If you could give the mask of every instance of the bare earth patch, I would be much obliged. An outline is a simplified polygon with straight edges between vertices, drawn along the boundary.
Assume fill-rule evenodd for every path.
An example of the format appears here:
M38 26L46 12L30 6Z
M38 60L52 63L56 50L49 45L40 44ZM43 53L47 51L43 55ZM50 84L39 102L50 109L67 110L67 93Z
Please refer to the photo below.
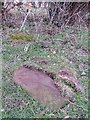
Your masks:
M61 96L59 91L56 87L53 81L54 80L50 78L46 73L41 70L39 70L33 67L27 68L24 66L22 67L18 68L20 69L15 70L14 74L14 78L15 82L30 93L34 99L35 99L40 103L44 105L50 109L51 110L57 110L59 108L63 107L68 100L64 97Z

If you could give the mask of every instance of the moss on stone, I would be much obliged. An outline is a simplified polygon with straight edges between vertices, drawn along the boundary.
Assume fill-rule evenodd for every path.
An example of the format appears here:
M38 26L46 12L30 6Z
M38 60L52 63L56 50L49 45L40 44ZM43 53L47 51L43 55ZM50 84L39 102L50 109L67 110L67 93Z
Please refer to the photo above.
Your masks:
M35 42L34 37L34 36L26 33L20 32L15 32L11 34L10 35L10 39L13 40L23 40L33 42Z

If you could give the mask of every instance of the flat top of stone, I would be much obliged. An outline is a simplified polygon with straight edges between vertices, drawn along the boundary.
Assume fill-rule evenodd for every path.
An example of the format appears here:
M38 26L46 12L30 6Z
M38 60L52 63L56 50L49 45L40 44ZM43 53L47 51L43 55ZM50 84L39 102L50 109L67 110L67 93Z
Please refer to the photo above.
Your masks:
M65 103L66 102L67 102L66 98L65 98L61 96L59 91L54 84L53 80L44 72L41 70L39 70L35 68L31 67L32 68L20 67L19 69L15 70L14 74L14 78L15 82L30 93L34 99L38 101L39 103L44 104L44 105L52 110L53 110L63 107L63 106Z

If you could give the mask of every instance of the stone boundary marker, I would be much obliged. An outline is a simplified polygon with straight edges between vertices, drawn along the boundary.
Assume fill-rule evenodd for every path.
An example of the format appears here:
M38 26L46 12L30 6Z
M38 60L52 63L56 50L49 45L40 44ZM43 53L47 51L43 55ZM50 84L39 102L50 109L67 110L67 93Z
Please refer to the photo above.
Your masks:
M50 78L46 73L41 70L31 67L31 68L20 67L19 69L15 70L14 75L14 79L15 83L19 85L29 93L30 93L31 96L41 104L44 105L51 110L55 111L59 109L60 108L62 108L67 102L68 104L68 99L65 97L61 96L60 92L55 85L53 79Z

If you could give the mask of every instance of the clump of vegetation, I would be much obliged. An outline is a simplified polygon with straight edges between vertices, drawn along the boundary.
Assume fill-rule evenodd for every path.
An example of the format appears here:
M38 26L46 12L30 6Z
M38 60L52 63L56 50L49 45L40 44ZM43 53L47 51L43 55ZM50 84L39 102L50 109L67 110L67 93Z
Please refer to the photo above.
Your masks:
M23 40L31 42L35 42L34 37L34 35L32 35L22 32L17 32L19 31L12 33L10 35L10 39L13 40Z

